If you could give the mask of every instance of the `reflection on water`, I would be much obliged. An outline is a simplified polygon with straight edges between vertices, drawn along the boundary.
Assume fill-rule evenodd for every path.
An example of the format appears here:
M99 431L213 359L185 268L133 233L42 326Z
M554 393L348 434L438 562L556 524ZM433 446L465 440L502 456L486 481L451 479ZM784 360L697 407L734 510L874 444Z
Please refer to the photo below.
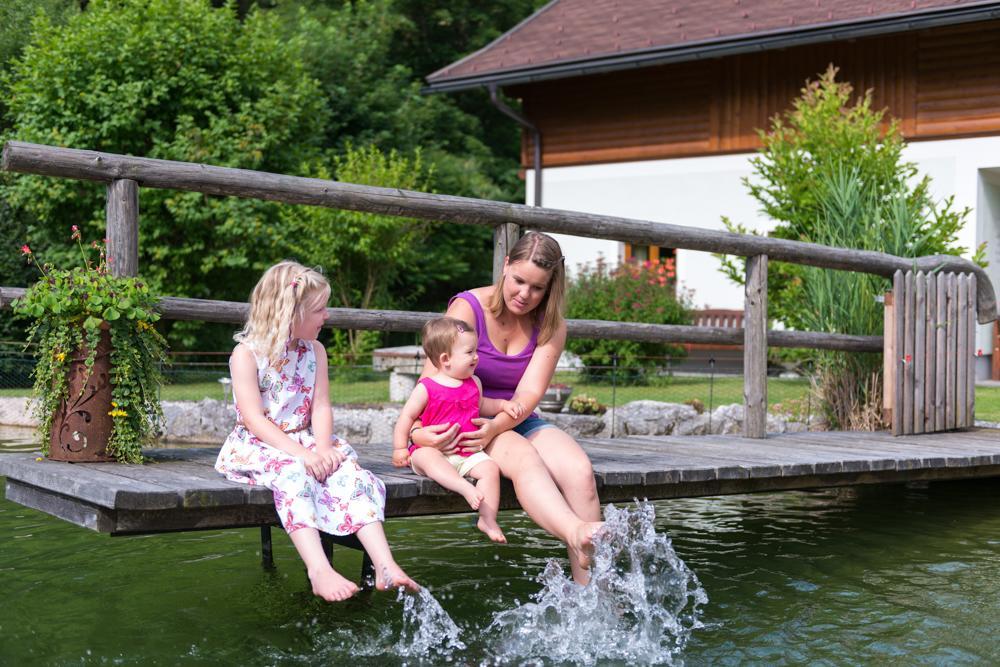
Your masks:
M0 581L4 602L0 622L0 664L37 664L412 664L588 663L621 665L652 661L705 665L757 663L893 664L928 663L1000 663L1000 489L994 480L911 487L891 486L651 502L657 534L645 533L644 510L632 510L631 527L642 534L620 544L651 544L649 551L610 550L598 564L606 588L585 599L572 590L561 601L551 595L569 580L548 563L565 564L561 547L519 513L503 513L500 520L512 544L501 546L480 538L468 515L390 520L386 529L400 563L429 590L441 611L427 598L398 598L392 593L366 593L338 606L323 603L310 595L305 573L288 540L276 535L274 572L259 568L259 533L253 529L121 538L110 538L0 500ZM550 648L533 635L528 650L511 633L516 618L543 630ZM338 548L334 565L353 576L360 570L360 555ZM629 654L629 643L662 646L662 653ZM564 654L550 652L568 634ZM654 583L673 577L672 587L658 588ZM680 620L671 629L666 613Z

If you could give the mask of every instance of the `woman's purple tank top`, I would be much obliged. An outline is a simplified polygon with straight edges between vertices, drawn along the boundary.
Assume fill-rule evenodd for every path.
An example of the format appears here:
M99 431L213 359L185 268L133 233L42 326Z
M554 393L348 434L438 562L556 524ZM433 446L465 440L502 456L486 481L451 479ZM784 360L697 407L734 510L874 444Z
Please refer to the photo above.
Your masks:
M465 291L453 296L449 303L460 297L469 303L475 315L475 325L478 337L477 349L479 361L475 374L482 383L483 397L509 400L513 395L529 363L537 345L538 328L534 327L528 345L516 355L507 355L500 352L494 347L488 336L483 308L474 294Z

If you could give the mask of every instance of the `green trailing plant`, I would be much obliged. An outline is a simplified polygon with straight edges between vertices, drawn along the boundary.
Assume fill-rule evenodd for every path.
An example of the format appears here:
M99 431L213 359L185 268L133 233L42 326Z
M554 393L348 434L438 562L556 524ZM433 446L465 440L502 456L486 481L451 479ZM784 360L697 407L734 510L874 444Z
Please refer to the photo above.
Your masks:
M610 267L600 257L596 263L579 267L570 283L567 300L567 317L573 319L586 319L663 324L690 324L691 316L684 296L677 297L674 266L670 260L659 262L629 260L615 268ZM685 354L682 346L629 341L573 338L567 341L566 348L581 357L589 380L609 379L616 354L619 367L640 370L663 364L663 356L679 356Z
M107 451L120 462L137 463L142 461L141 448L154 434L162 418L158 394L163 378L161 369L165 361L165 341L153 324L160 318L155 309L157 299L144 281L134 277L117 277L109 274L105 244L94 242L85 248L78 229L74 224L72 234L82 258L82 266L64 269L40 264L27 244L20 250L41 272L41 278L12 306L17 314L32 321L28 330L28 340L35 343L37 363L34 373L33 412L38 421L42 448L47 452L54 415L61 402L69 398L68 371L73 357L80 351L86 351L85 364L92 373L102 329L108 329L111 343L112 429ZM91 261L91 254L97 252L97 262Z

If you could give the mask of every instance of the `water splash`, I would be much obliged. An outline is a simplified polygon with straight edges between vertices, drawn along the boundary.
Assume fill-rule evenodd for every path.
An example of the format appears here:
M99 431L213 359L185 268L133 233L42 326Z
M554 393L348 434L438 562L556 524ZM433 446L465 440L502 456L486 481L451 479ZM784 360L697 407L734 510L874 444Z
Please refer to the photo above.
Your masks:
M399 635L399 639L395 646L395 652L401 656L450 661L455 650L466 650L466 645L459 639L460 629L429 591L425 586L416 593L408 594L401 589L396 599L403 602L403 625Z
M565 575L556 561L551 559L538 579L543 589L532 596L532 602L496 614L483 635L492 638L497 662L538 660L552 663L569 662L591 665L600 660L617 660L642 664L672 664L684 648L693 630L702 627L700 608L708 599L696 576L675 553L670 538L654 530L655 511L649 502L638 502L634 508L619 509L610 504L605 511L606 525L597 539L591 581L585 586L578 585Z

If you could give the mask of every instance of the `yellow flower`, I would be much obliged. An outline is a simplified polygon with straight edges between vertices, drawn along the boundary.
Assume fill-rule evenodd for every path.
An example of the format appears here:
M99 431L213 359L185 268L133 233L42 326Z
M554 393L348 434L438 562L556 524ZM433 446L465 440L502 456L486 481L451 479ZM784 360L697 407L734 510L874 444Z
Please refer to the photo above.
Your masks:
M44 457L38 456L40 457L36 457L35 460L36 462L40 462L44 460Z
M127 416L127 412L123 410L117 409L108 412L108 415L114 417L123 417Z
M65 360L66 354L63 352L59 352L54 355L57 361L61 363Z

